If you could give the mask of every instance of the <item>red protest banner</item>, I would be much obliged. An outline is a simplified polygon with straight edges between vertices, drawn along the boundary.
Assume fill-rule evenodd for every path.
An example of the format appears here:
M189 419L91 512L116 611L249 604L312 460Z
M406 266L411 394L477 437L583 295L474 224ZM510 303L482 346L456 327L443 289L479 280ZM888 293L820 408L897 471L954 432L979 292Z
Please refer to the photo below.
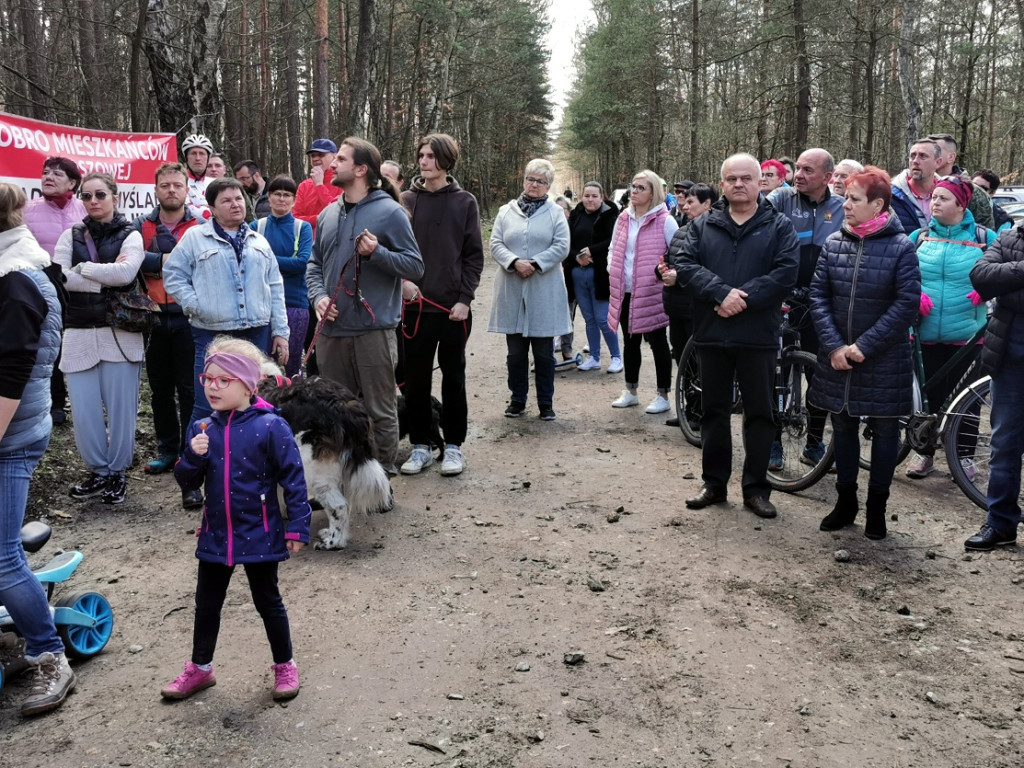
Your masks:
M41 195L40 180L44 160L51 156L64 156L76 162L84 175L91 172L109 173L118 184L119 197L118 208L130 219L149 211L156 205L154 175L157 168L165 162L178 162L175 134L123 133L91 130L44 122L0 112L0 179L21 186L29 200Z

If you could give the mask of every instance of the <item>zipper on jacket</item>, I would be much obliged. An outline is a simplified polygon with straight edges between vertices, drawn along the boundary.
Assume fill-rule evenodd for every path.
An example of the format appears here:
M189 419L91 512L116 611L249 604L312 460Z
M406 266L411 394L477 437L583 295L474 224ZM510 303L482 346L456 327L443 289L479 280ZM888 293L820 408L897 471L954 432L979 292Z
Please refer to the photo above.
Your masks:
M267 515L267 510L266 497L265 493L261 493L260 497L261 501L262 511L263 524L265 532L269 533L269 529Z
M234 410L229 413L225 428L224 451L224 497L227 539L226 543L227 565L233 567L233 531L231 513L230 490L230 425Z
M863 256L865 240L861 238L859 244L851 287L847 325L847 339L852 339L853 333L852 325L853 315L854 299L856 292L859 270ZM849 409L849 392L852 379L852 371L846 371L846 382L844 394L844 403Z

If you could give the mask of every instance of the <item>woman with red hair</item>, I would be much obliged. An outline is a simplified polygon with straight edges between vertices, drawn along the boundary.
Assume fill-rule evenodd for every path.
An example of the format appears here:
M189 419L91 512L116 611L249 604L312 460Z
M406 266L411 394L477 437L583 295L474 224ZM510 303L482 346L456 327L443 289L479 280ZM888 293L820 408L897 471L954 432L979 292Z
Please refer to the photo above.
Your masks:
M761 168L762 174L760 183L760 187L763 194L767 196L769 193L785 184L788 171L787 167L780 161L776 159L770 159L761 163Z
M891 178L882 170L870 165L863 172L852 175L846 181L843 228L826 239L810 289L811 315L820 340L816 369L808 394L808 402L831 413L835 451L838 502L820 524L820 530L831 531L852 525L858 512L859 430L861 418L866 418L874 434L866 503L865 537L882 540L886 535L886 504L896 464L900 417L912 414L912 359L908 330L916 318L920 301L921 279L916 250L890 209Z

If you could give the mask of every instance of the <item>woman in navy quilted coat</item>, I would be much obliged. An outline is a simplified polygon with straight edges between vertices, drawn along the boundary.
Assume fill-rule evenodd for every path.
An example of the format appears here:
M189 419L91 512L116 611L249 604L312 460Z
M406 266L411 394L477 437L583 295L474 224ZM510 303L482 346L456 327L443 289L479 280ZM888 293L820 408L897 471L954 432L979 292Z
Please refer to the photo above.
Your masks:
M866 417L873 432L870 473L866 503L865 537L878 540L886 536L885 511L896 463L900 418L912 413L912 362L909 331L919 309L921 280L916 250L889 209L891 194L890 176L880 169L870 166L847 179L844 226L826 240L816 266L810 294L812 319L820 339L816 371L810 386L808 401L831 413L834 436L838 499L831 513L822 520L820 530L833 531L852 524L858 512L857 488L860 418Z

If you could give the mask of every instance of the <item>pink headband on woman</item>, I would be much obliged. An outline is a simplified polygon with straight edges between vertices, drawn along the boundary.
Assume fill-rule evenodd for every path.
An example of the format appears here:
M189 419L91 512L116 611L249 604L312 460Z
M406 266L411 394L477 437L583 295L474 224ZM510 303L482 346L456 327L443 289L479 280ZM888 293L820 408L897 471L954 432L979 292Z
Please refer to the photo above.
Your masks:
M204 363L204 370L208 369L210 365L216 365L230 376L238 378L250 392L254 392L261 377L260 366L249 358L242 355L231 353L214 353L206 357Z
M970 184L965 182L958 178L946 178L937 182L935 186L937 188L941 187L947 190L951 193L962 208L966 209L971 201L973 194L973 190Z

